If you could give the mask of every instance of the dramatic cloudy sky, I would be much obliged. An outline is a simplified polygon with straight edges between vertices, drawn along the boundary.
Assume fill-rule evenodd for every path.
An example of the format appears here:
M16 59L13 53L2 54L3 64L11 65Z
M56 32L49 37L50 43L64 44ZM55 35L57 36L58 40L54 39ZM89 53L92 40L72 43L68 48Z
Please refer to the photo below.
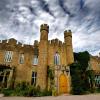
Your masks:
M63 31L67 29L71 29L73 33L73 43L74 51L77 52L86 50L90 52L90 53L94 55L98 54L99 51L100 53L100 0L0 0L0 38L1 40L4 39L14 38L23 43L32 44L35 39L39 40L39 36L40 36L39 32L39 28L40 24L45 23L46 23L50 26L49 39L55 38L59 38L60 40L64 41L63 37Z

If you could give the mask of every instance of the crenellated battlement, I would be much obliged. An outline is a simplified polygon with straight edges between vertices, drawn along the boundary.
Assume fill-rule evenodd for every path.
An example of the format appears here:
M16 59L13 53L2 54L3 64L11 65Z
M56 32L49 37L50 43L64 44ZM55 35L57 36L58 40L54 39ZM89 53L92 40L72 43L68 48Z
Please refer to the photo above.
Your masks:
M63 42L56 38L57 39L53 39L48 41L49 45L54 46L63 46Z
M0 49L3 50L1 49L5 50L3 49L8 50L14 50L17 51L15 50L20 51L18 50L26 51L30 51L28 50L32 51L33 49L33 45L29 45L23 44L20 42L19 42L13 38L5 40L1 40L0 45Z
M71 30L65 30L64 33L64 38L69 36L72 37L72 33Z
M46 24L42 24L40 27L40 32L43 30L47 30L45 31L49 32L49 26Z
M0 44L7 44L5 43L11 44L15 44L16 45L17 44L17 40L16 40L13 38L5 40L0 40Z

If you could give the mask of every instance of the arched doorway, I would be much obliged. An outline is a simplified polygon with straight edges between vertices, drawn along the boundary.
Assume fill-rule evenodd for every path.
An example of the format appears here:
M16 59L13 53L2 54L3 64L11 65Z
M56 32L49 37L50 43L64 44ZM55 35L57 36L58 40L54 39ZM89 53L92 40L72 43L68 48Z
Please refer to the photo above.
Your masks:
M59 92L60 94L67 93L68 93L68 80L66 76L64 75L66 74L61 74L59 78Z

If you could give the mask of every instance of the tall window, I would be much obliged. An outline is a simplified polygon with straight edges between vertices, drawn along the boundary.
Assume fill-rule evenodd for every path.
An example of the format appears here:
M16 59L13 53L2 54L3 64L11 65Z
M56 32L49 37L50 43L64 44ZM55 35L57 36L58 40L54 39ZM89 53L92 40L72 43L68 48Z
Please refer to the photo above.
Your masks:
M20 54L19 57L19 63L22 64L24 63L24 54Z
M54 56L54 64L56 65L60 65L60 56L58 52L56 52Z
M37 72L32 72L32 80L31 84L34 85L36 85L36 82Z
M7 51L6 50L5 55L4 61L7 62L11 62L12 60L13 55L13 51Z
M38 55L34 55L33 61L33 65L38 65Z

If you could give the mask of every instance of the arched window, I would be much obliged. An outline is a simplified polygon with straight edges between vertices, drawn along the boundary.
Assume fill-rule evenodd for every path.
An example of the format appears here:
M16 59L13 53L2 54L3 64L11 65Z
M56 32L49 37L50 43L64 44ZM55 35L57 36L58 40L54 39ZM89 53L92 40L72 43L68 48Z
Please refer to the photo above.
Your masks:
M56 65L60 65L60 56L58 52L56 52L54 56L54 64Z

